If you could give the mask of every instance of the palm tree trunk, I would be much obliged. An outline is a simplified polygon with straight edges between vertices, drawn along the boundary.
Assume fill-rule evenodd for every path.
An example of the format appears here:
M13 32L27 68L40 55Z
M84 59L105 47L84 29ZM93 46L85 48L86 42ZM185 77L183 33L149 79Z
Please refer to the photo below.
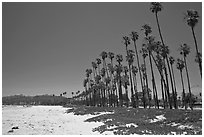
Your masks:
M167 83L167 91L169 103L170 109L172 109L171 99L169 91L168 81L168 77L166 68L166 64L165 67L165 72ZM163 38L161 32L160 26L157 13L156 11L155 16L156 14L156 19L159 32L160 38L162 42L163 47L164 45L164 43Z
M174 107L176 110L177 106L177 102L175 98L175 93L174 88L172 75L170 65L168 64L170 64L167 56L166 58L167 64L170 76L171 86L172 90L173 100Z
M163 82L165 91L165 96L167 100L168 96L167 98L168 95L168 82L166 85L165 80L163 74L160 70L153 55L151 54L150 54L155 64L156 65L159 72L161 78ZM151 53L151 52L150 51L150 53ZM165 68L165 67L164 66L164 68Z
M198 56L198 52L199 54L198 49L198 48L196 39L194 31L194 28L192 26L191 28L194 40L195 43L197 56ZM198 58L199 60L199 67L201 79L202 79L202 64L200 58Z
M163 83L162 79L160 80L161 84L162 96L163 102L163 106L165 110L165 99L164 94Z
M155 100L156 98L155 103L155 107L156 105L159 110L159 105L158 98L156 85L155 81L153 68L152 63L151 56L150 55L151 53L150 50L148 55L149 57L151 71L152 77L152 82L153 90L155 93Z
M136 42L134 41L135 52L137 57L137 64L138 66L140 79L142 91L143 93L143 97L144 99L145 97L143 87L143 83L141 71L140 66L139 58L136 45ZM146 104L143 98L143 105L145 109L146 108Z
M145 74L146 85L148 97L148 100L149 108L151 108L150 101L149 96L150 98L150 95L148 89L149 89L148 82L147 72L145 72L146 76ZM143 62L145 67L145 71L147 71L146 68L146 63L145 58L143 58Z
M181 79L182 83L183 92L183 96L182 101L183 99L183 104L185 107L185 109L187 109L185 96L185 92L183 78L182 71L180 70Z
M191 89L190 80L187 67L186 58L184 55L184 60L186 72L188 84L189 91L190 97L189 102L191 110L193 110L192 101L192 94Z
M136 108L140 106L139 105L138 102L139 104L138 99L137 86L137 80L136 75L133 74L133 80L134 86L135 96L136 104Z
M133 89L132 77L132 73L130 72L132 72L130 64L129 65L129 73L130 77L131 91L131 99L132 107L135 108L136 108L135 99Z
M174 88L175 93L174 97L175 99L173 100L176 100L176 110L178 108L177 101L177 92L175 78L173 68L172 64L171 67L172 73L174 85L175 90Z
M122 108L123 104L123 101L122 88L121 75L120 73L118 74L119 78L119 90L118 88L119 94L120 105ZM120 66L121 66L120 62L119 65Z

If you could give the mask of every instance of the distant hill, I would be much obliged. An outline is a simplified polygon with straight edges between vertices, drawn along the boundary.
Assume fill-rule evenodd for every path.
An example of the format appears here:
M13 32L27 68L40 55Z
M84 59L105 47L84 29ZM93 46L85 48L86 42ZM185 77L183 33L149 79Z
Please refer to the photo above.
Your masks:
M46 95L27 96L21 95L15 95L11 96L8 96L2 97L2 104L5 105L64 105L70 102L71 100L71 98L67 98L62 96Z

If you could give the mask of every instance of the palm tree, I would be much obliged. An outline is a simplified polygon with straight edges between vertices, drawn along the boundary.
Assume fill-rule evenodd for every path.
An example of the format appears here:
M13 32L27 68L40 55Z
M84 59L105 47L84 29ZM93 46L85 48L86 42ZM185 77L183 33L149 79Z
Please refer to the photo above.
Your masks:
M198 63L199 63L199 60L202 64L202 54L200 52L196 55L195 62Z
M159 22L158 17L158 12L160 12L163 8L163 7L160 2L151 2L150 10L155 14L157 24L160 37L163 47L164 48L162 49L167 49L164 43L163 37L162 36ZM169 71L170 78L171 82L171 87L173 84L173 82L171 74L170 67L167 54L169 53L166 52L162 52L165 53L164 59L166 59L167 64ZM165 69L164 69L166 77L167 84L167 88L169 88L168 83L168 79L167 75L168 77L167 73L166 66L165 64ZM169 99L170 110L171 109L172 109L170 94L168 93ZM172 92L174 96L174 89L172 86ZM175 103L174 101L174 105L175 107ZM169 89L167 89L168 91L169 92ZM167 50L163 50L165 51Z
M137 79L136 75L138 72L138 68L136 66L132 66L133 82L134 84L135 95L136 103L136 107L139 107L139 101L138 103L139 97L138 99L137 85Z
M190 53L190 46L186 44L182 44L184 45L180 45L180 49L178 50L180 50L180 54L183 55L184 62L186 71L187 78L188 84L189 94L190 98L189 102L190 100L190 108L193 109L192 104L191 97L192 93L191 92L191 88L189 76L187 65L186 60L187 55Z
M135 102L135 98L133 90L132 74L132 70L131 70L134 60L134 51L132 50L128 50L128 55L126 57L127 63L128 61L129 73L130 78L131 92L131 99L132 107L135 108L136 106Z
M120 102L120 106L123 106L123 101L122 92L122 88L121 77L122 67L121 63L123 60L123 59L122 55L118 54L117 56L116 54L116 60L118 63L119 64L115 66L116 73L118 77L118 82L119 80L118 84L119 83L118 87L119 97Z
M96 62L98 66L98 73L100 76L100 69L101 59L100 58L96 58Z
M155 107L157 106L159 110L159 105L157 93L157 90L155 81L153 69L151 56L150 56L152 51L154 50L155 46L155 44L153 44L154 40L154 38L155 37L151 36L150 35L152 31L150 26L146 24L142 26L142 30L143 30L145 34L145 38L147 42L147 44L143 44L143 48L147 48L146 49L148 52L148 54L147 54L149 58L150 65L152 77L152 83L153 89L153 93L155 93ZM148 82L147 83L148 85ZM148 90L148 87L147 88Z
M72 97L73 99L74 92L72 92Z
M176 110L178 106L177 105L177 92L175 79L173 67L174 61L175 63L175 59L171 56L170 55L169 60L171 66L172 76L173 76L174 88L175 95L174 96L174 100L176 103L175 109L176 107Z
M195 34L194 29L194 28L198 22L199 16L197 11L195 10L187 10L187 14L185 15L184 19L186 19L187 23L191 28L195 44L196 50L196 56L199 56L199 53L197 43ZM200 59L202 58L198 58L199 68L201 77L202 79L202 63Z
M92 62L93 71L94 77L97 75L97 70L96 72L97 66L98 65L94 62Z
M115 98L115 94L114 91L115 91L113 87L114 83L115 85L113 78L114 72L114 68L112 64L110 63L108 64L107 65L110 75L110 79L111 79L110 83L111 91L110 99L111 101L111 105L110 103L111 107L113 103L115 104L112 99L111 97L113 97L114 96Z
M106 59L108 56L107 52L103 51L100 55L102 57L103 63L103 67L105 70L107 74L108 77L108 73L106 65Z
M143 88L144 87L143 82L142 76L140 68L140 62L137 48L136 43L136 39L137 41L139 36L137 32L133 31L132 31L130 35L131 39L132 40L134 44L135 52L137 60L137 67L139 68L139 72L141 87L142 91L144 91ZM143 104L144 108L146 108L146 104L144 100ZM144 98L144 94L143 92L143 96Z
M183 105L184 107L185 105L185 109L187 109L185 95L185 91L183 79L182 71L185 66L185 64L183 60L179 59L177 59L177 63L176 66L177 68L180 72L181 79L183 92L182 91L182 95L183 99L182 97Z
M88 95L87 97L88 92L87 87L88 79L86 78L85 80L84 78L83 85L85 89L85 90L86 95L85 93L86 98L85 96L86 100L86 104L88 107Z
M163 39L162 36L159 22L158 17L158 12L160 12L163 8L163 7L160 2L151 2L151 5L150 7L151 13L152 11L155 15L156 19L159 32L160 37L163 45L164 45Z
M112 66L113 64L114 53L110 52L108 52L108 56L111 61Z
M130 78L131 93L132 94L131 97L132 106L135 107L135 101L133 91L132 77L131 74L131 66L134 60L134 57L132 53L130 51L129 53L127 47L130 43L130 38L126 36L124 36L123 39L124 41L123 42L126 47L126 51L127 55L126 58L127 56L128 66Z
M148 83L148 79L146 69L146 61L145 60L148 55L148 52L146 48L145 49L145 44L143 44L142 47L141 51L139 52L142 53L143 61L144 65L143 63L145 69L143 70L146 72L143 72L143 76L145 77L143 83L144 85L142 86L146 87L147 90L149 88ZM151 106L150 105L150 101L148 97L148 99L149 109ZM155 93L153 89L154 99L155 101ZM145 97L145 92L144 94L145 90L146 89L143 89L144 92L143 93ZM146 81L146 86L145 83L145 79Z
M129 82L129 76L127 75L128 69L128 67L127 66L123 66L123 70L124 74L121 79L122 81L122 85L124 86L126 94L125 93L126 97L126 100L125 98L126 104L126 106L129 107L129 103L128 90L128 85L130 85Z

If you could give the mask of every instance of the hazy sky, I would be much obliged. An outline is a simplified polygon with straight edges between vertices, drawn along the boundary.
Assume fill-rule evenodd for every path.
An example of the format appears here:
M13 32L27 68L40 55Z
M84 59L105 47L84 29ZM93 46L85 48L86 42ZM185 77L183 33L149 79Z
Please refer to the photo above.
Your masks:
M149 11L150 3L133 3L2 3L2 63L2 96L18 94L32 95L41 94L59 94L66 91L70 97L72 91L83 90L83 80L85 77L85 70L91 67L91 62L97 58L102 51L112 52L125 55L125 47L122 43L122 36L127 35L132 31L138 31L140 35L138 42L138 48L140 48L143 41L144 35L140 28L146 23L152 27L153 33L159 40L155 16ZM188 57L188 63L190 79L193 92L201 91L201 80L199 74L198 64L194 63L195 51L195 47L190 27L188 27L183 19L185 13L187 9L194 9L198 11L200 15L200 20L195 28L195 32L200 52L202 47L202 3L163 3L164 9L159 15L159 20L161 25L161 29L165 42L169 47L173 56L180 57L178 50L180 44L185 43L191 45L192 51ZM174 69L176 77L177 89L180 94L181 91L180 75L177 69ZM156 79L159 84L160 78L155 68ZM186 90L188 93L185 71L184 72ZM134 49L132 45L128 48ZM158 84L158 89L161 87ZM149 63L148 59L146 62Z

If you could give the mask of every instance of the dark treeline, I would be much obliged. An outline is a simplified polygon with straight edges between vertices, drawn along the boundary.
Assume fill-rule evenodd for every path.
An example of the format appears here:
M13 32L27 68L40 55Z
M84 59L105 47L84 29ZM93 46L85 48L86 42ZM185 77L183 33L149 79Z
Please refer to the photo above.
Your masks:
M15 96L10 96L2 97L2 104L5 105L64 105L68 103L71 99L61 96L47 95L28 96L20 95L13 95Z
M178 56L180 53L180 58L176 58L170 55L170 51L167 43L165 43L165 39L162 34L161 25L159 21L159 14L163 9L162 3L157 2L152 2L150 5L150 12L152 12L155 17L155 23L158 27L153 31L158 31L159 36L153 36L151 26L145 24L139 28L144 34L139 36L139 33L135 31L130 32L130 34L122 37L122 38L126 55L124 58L121 54L115 54L112 52L103 51L98 58L93 61L91 68L86 69L86 77L83 82L83 85L85 90L76 96L75 99L82 102L88 106L107 106L112 107L119 106L123 106L136 108L142 106L145 108L154 106L154 107L159 109L160 105L164 108L177 109L179 105L180 105L186 109L188 105L192 110L195 101L196 101L191 89L191 85L188 68L188 56L191 52L189 44L183 43L178 43ZM200 75L200 80L202 80L202 58L201 54L198 50L194 28L198 22L199 18L198 12L194 10L187 10L186 14L184 17L186 23L190 28L189 33L192 33L192 40L195 44L195 61L198 65L198 72ZM176 84L174 73L174 72L179 70L180 78ZM181 83L182 87L182 94L180 98L178 95L178 91L177 86ZM143 40L143 44L139 45L137 42L139 38ZM163 96L160 100L158 96L159 92ZM155 75L159 75L160 79L155 79ZM185 85L186 83L189 89L184 89ZM182 81L186 76L187 82ZM141 89L138 88L138 84L141 85ZM149 69L145 66L149 64ZM148 71L152 72L149 74L146 72Z

